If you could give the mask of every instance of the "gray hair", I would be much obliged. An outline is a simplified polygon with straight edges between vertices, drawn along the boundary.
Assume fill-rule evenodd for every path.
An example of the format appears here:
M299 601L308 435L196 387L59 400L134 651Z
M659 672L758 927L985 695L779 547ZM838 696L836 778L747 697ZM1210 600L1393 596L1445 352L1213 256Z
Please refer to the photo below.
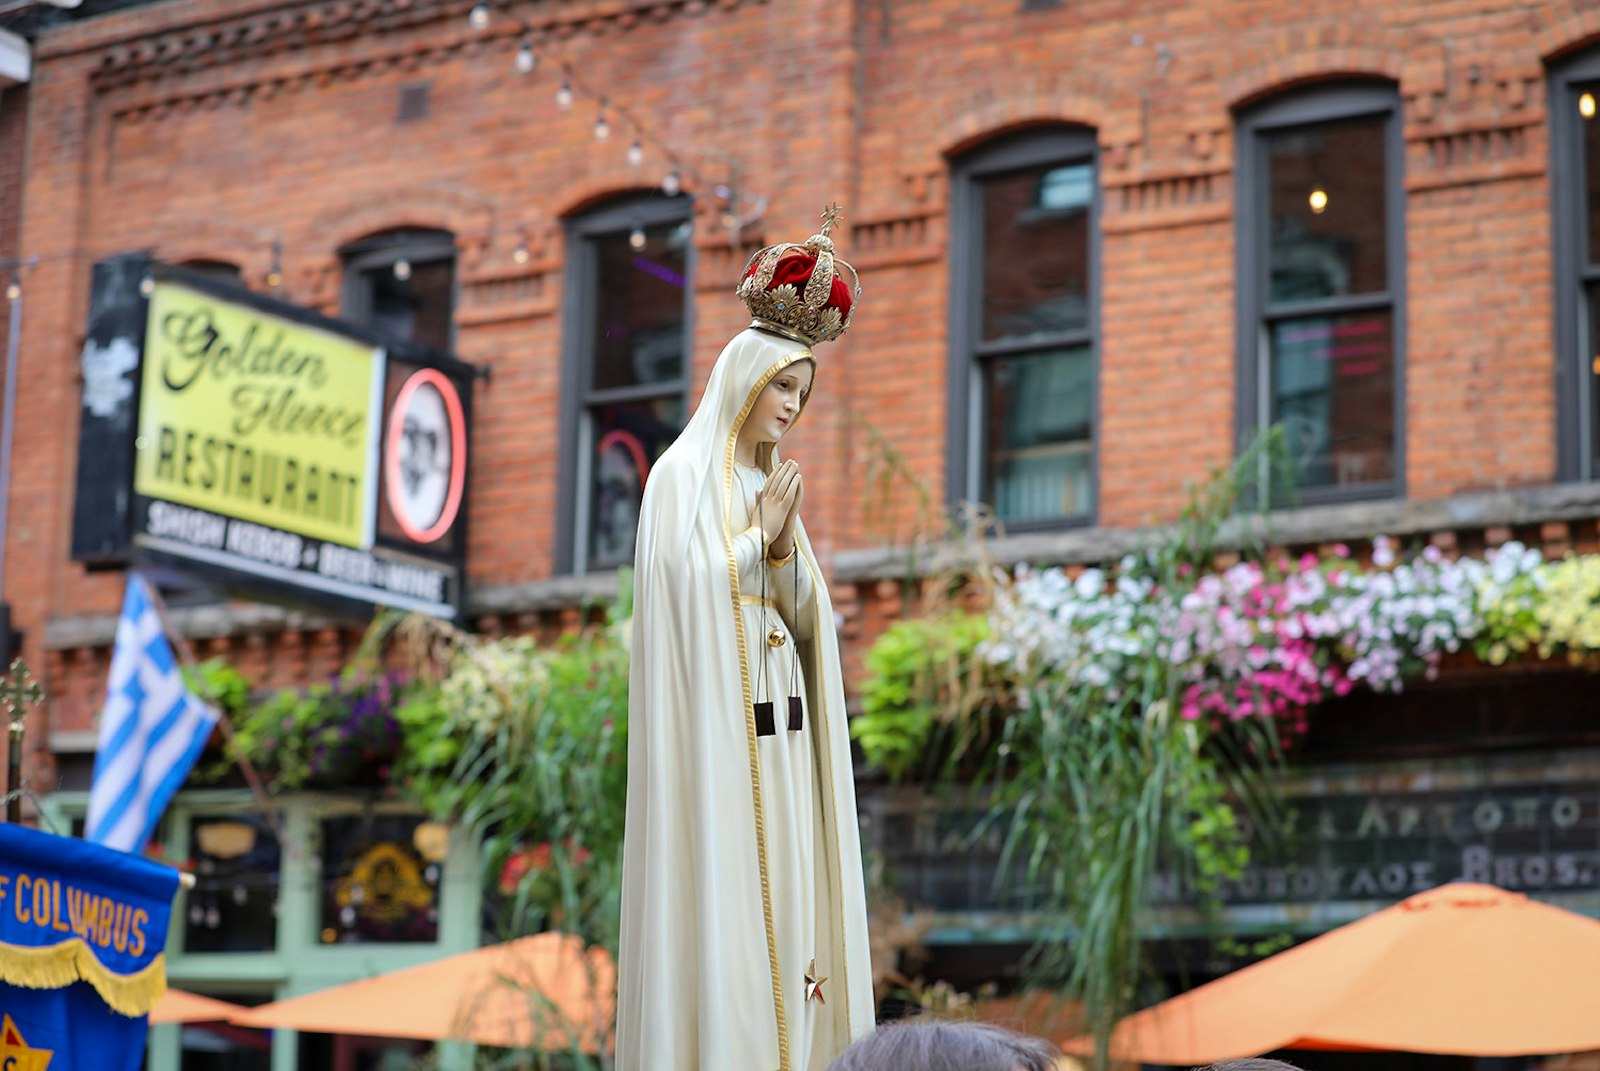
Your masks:
M1215 1062L1204 1067L1195 1069L1195 1071L1303 1071L1298 1066L1284 1061L1262 1057L1250 1057Z
M831 1064L826 1071L1055 1071L1061 1054L1052 1044L986 1023L919 1019L889 1024L854 1045Z

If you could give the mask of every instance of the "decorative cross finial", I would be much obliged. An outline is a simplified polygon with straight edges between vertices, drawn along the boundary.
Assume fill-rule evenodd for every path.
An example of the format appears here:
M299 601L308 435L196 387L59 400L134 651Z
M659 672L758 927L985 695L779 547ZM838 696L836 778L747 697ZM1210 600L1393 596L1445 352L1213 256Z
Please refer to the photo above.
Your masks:
M36 705L45 697L41 686L33 680L24 660L19 657L11 663L9 676L0 681L0 700L13 722L18 722L29 707Z
M835 202L830 202L825 208L822 214L823 223L820 233L825 236L829 235L832 228L842 219L842 206Z
M6 821L15 824L21 820L21 797L28 792L22 785L22 745L25 728L24 717L28 708L40 702L44 697L44 690L31 676L24 660L18 656L11 664L9 676L0 682L0 704L4 705L10 717L8 743L6 794L4 798Z

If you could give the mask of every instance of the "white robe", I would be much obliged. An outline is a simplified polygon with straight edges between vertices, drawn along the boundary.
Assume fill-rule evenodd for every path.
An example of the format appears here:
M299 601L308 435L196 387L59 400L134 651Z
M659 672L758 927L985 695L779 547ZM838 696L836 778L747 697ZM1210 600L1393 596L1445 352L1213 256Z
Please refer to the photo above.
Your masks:
M732 455L738 430L756 397L777 371L812 354L801 344L748 329L730 341L713 371L701 404L683 433L655 465L646 488L637 542L629 724L629 775L623 880L617 1045L618 1071L818 1071L874 1025L863 882L841 674L832 606L802 524L795 527L796 560L780 570L765 563L761 536L747 515L764 475L739 471ZM805 711L800 732L787 730L790 680L797 675ZM773 702L776 732L758 736L755 703ZM814 958L824 999L807 999L806 974ZM763 473L777 465L775 451L763 447L757 461ZM772 606L758 602L763 570ZM773 628L785 635L782 647L767 643Z

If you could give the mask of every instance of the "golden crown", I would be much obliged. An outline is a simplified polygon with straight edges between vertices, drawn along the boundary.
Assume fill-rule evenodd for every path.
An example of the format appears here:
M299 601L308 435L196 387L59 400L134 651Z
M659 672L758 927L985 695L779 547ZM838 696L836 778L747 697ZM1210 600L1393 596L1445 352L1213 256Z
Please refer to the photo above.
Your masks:
M820 232L800 244L782 243L758 250L747 264L736 291L753 315L752 325L810 345L839 338L849 328L861 291L858 274L851 265L835 257L830 232L842 216L838 204L830 204L822 214L823 224Z

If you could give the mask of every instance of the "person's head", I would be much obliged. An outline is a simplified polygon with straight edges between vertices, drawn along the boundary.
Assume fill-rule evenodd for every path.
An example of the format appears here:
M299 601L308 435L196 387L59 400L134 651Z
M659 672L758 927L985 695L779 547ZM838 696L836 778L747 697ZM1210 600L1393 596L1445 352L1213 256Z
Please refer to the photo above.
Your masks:
M1261 1057L1241 1058L1216 1062L1195 1071L1303 1071L1298 1066L1284 1061Z
M760 443L777 443L793 425L808 399L815 378L815 362L807 357L789 364L775 373L757 396L739 431L739 438L750 452Z
M889 1024L855 1044L832 1063L826 1071L1055 1071L1061 1053L1047 1041L1021 1035L994 1025L975 1022L920 1019Z

